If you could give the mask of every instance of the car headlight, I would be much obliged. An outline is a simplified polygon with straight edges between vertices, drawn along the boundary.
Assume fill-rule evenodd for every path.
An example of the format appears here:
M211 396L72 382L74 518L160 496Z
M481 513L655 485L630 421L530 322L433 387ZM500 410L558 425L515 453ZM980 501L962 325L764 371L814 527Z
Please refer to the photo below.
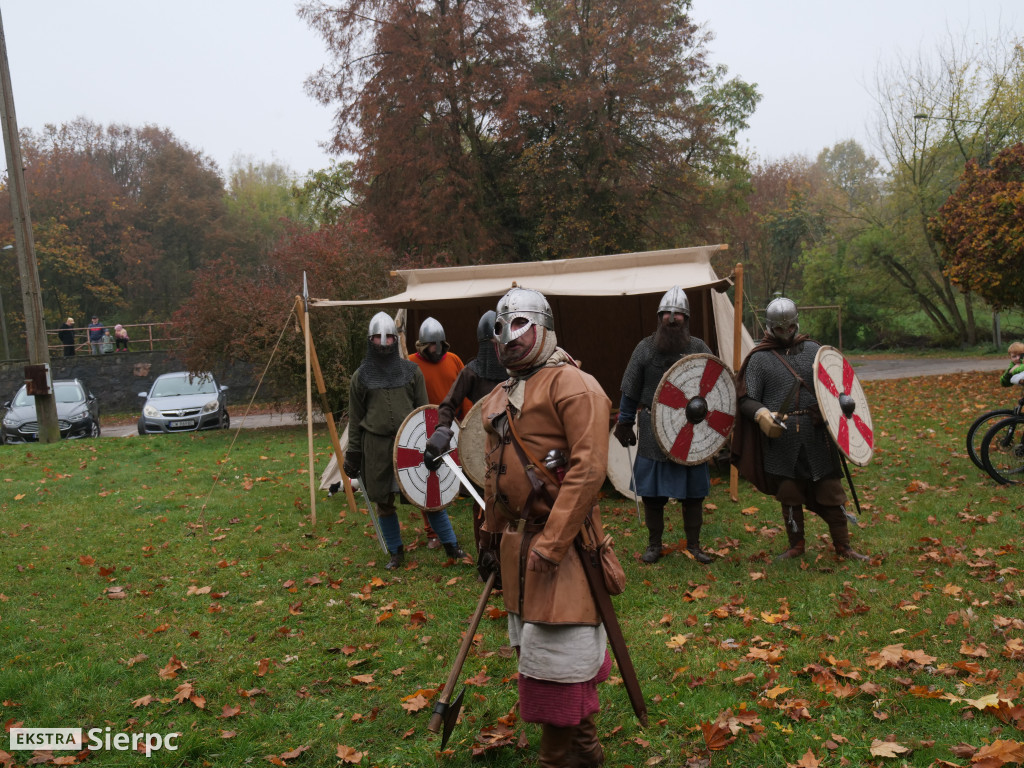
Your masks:
M144 416L151 418L160 418L161 414L159 410L153 405L148 404L144 406L143 412Z
M83 409L75 412L68 417L69 421L74 422L78 422L83 420L89 417L89 413L87 409Z
M202 411L203 414L206 414L214 412L218 410L220 405L218 399L215 399L208 402L203 406Z
M2 422L5 427L13 428L19 425L20 421L12 415L4 415Z

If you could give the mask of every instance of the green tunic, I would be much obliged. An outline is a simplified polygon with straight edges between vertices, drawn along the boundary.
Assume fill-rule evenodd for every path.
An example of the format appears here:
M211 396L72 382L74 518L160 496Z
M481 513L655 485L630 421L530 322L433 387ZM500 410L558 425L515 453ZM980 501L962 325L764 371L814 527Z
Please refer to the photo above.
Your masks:
M371 501L375 503L387 502L389 494L398 491L393 470L393 454L395 437L405 418L415 409L428 403L425 381L421 371L414 363L408 362L415 370L407 383L393 388L370 389L362 382L359 368L351 378L349 402L349 437L347 450L363 454L360 478Z

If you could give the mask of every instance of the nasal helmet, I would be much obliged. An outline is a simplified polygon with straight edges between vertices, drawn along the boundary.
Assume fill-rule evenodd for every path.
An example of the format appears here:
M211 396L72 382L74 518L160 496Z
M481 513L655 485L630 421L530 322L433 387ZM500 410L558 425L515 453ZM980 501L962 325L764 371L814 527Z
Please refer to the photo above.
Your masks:
M398 333L394 319L382 311L373 316L369 324L368 338L371 339L376 336L379 336L381 345L387 345L387 335L392 335L397 338Z
M770 302L766 309L766 324L769 334L782 341L789 341L799 331L797 306L791 299L780 297ZM790 326L795 326L793 331L789 332Z
M445 332L441 323L432 317L427 317L420 326L418 336L418 342L426 344L445 341Z
M494 335L495 320L497 316L495 310L489 310L483 314L478 322L477 333L477 338L478 342L490 341Z
M524 334L534 325L554 331L553 315L548 301L539 291L518 287L510 290L499 300L496 311L494 334L501 344L506 344ZM513 321L520 318L526 319L528 323L515 330L511 329Z
M659 317L663 312L676 313L681 313L688 318L690 314L689 302L684 290L678 286L674 286L664 294L659 303L658 312Z

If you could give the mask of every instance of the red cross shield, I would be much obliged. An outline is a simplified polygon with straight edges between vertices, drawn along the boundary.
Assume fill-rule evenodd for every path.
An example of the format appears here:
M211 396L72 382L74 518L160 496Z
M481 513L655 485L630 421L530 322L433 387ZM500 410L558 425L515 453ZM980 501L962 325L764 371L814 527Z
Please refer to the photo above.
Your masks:
M872 422L869 407L861 385L851 365L837 348L823 345L817 352L814 363L814 380L815 392L821 413L829 431L839 449L856 466L866 466L873 456L874 438Z
M651 424L658 445L668 458L680 464L691 465L701 464L715 455L728 439L735 421L736 411L736 391L733 375L722 360L710 354L696 354L682 358L665 372L655 393L651 409Z
M394 472L399 488L409 502L427 511L436 511L444 508L457 498L461 482L446 464L441 464L436 471L429 471L424 462L423 452L427 441L437 427L439 415L437 405L426 405L413 410L403 422L397 434L393 455ZM452 424L453 436L452 443L457 446L460 428L457 422ZM459 463L457 447L450 455Z

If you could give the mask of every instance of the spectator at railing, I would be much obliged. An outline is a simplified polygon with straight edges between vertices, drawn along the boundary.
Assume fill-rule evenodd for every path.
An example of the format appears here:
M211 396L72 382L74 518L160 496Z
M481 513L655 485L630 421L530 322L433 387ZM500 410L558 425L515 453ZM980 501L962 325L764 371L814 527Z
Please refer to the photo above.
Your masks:
M110 330L105 328L103 332L102 340L102 353L104 354L113 353L115 350L114 339L110 332Z
M73 318L68 317L65 323L61 325L58 333L58 337L63 346L63 353L65 357L75 355L75 347L74 330L75 322Z
M92 355L98 355L103 353L103 338L105 329L99 321L98 316L93 316L92 320L88 328L88 337Z
M120 324L116 324L114 335L117 352L123 351L128 352L129 335L126 329Z

